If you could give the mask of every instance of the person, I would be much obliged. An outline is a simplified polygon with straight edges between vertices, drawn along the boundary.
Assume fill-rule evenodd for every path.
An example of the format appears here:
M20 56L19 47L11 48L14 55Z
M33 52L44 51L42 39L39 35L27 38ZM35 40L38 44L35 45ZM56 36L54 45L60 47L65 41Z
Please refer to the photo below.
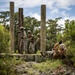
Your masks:
M50 56L48 57L59 58L63 58L61 59L65 58L66 51L66 47L64 43L63 44L61 40L60 42L56 43L55 44L52 50L53 51L46 51L46 53L45 54L41 52L41 55L45 57L46 56L49 54Z
M24 32L24 27L22 25L20 28L20 33L19 31L20 35L19 33L20 37L19 35L20 39L20 44L19 45L20 53L23 54L23 51L27 51L27 36L25 30Z
M60 59L61 58L65 57L66 49L66 47L64 43L62 43L62 39L61 41L55 44L53 48L54 51L53 56L54 58L58 58L60 55Z
M67 50L65 45L64 42L63 44L61 40L59 43L59 53L61 58L65 58L66 50Z
M27 49L29 54L35 53L35 42L34 44L35 40L34 42L34 36L32 34L31 30L28 30L27 41Z
M54 51L53 56L55 58L59 57L59 53L58 49L59 45L59 42L57 42L56 44L55 42L53 49L52 50Z
M38 32L36 41L35 43L36 51L37 53L37 50L40 50L40 34Z

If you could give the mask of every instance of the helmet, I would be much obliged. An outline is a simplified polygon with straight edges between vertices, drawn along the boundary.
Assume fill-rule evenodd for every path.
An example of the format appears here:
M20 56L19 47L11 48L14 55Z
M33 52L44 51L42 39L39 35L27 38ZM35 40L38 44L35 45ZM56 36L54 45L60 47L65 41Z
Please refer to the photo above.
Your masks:
M22 25L20 28L20 30L24 30L25 29Z
M28 33L31 33L31 30L28 30Z

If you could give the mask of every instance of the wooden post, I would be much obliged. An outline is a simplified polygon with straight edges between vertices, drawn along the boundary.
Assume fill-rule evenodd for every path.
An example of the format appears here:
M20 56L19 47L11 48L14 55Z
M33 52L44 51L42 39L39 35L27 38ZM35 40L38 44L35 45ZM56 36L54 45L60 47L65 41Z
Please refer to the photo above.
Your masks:
M46 49L46 5L41 5L41 49L42 53L45 53Z
M20 27L23 26L23 8L19 8L18 10L19 14L19 21L18 28L18 32L21 32L20 31ZM21 40L20 35L21 37L20 33L18 33L18 52L21 53L21 52L20 48L21 50L20 46L20 42Z
M23 26L23 8L19 8L19 27Z
M11 42L10 43L10 47L11 53L14 52L14 2L10 2L10 38Z

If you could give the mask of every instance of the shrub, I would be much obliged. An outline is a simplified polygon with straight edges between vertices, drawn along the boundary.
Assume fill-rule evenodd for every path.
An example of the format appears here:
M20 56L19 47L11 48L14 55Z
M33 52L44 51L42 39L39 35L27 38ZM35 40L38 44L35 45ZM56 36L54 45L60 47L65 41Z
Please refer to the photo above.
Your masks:
M10 57L10 56L6 54L3 59L2 57L0 60L0 75L17 75L16 71L15 70L16 65L22 64L21 63L21 59L17 60L16 61L16 57ZM19 75L19 74L18 73L18 75Z
M9 34L8 30L6 30L1 24L0 27L0 53L7 52L8 52L9 46Z
M75 64L75 41L73 42L72 40L71 45L68 49L66 53L67 56L69 60L70 60ZM75 65L74 65L74 66L75 66Z

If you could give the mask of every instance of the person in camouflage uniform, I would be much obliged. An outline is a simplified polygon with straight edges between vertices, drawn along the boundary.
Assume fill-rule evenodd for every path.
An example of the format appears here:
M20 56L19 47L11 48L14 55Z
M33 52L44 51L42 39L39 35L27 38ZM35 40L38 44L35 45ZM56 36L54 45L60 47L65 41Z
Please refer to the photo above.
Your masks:
M24 27L20 27L20 42L19 46L20 52L22 55L24 50L26 53L27 49L27 36L25 30L24 32Z
M37 34L36 44L35 42L36 51L39 50L40 50L40 40L41 42L40 37L40 33Z
M28 29L27 41L27 49L29 54L35 53L35 45L34 36L33 36L31 31L29 30Z

